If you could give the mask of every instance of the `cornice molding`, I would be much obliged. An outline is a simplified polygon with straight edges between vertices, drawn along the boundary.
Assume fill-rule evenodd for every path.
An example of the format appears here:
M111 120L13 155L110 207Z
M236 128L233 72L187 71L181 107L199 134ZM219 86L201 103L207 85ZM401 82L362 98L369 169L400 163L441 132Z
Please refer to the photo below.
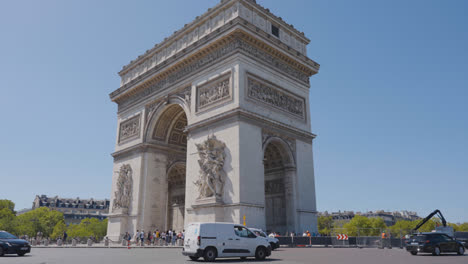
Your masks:
M285 22L282 18L275 15L268 9L256 3L256 0L221 0L221 2L200 16L197 16L192 22L185 24L183 28L175 32L158 44L133 60L127 65L123 67L119 74L123 77L130 71L140 66L146 67L143 64L153 57L153 63L157 53L167 53L166 49L174 47L179 50L184 44L183 41L188 35L197 35L200 28L207 24L209 30L216 29L217 25L216 19L222 23L226 23L237 17L242 17L247 18L248 14L246 14L246 10L251 11L249 23L259 26L258 22L254 17L259 17L263 20L263 23L267 22L265 26L271 25L271 23L278 25L281 29L281 33L287 35L286 39L293 38L301 43L300 51L307 51L305 46L311 42L303 32L298 31L294 26ZM199 34L203 37L203 32ZM286 41L283 37L281 41ZM262 30L268 30L266 27ZM167 56L165 54L161 56Z
M314 134L294 127L268 118L252 112L240 108L236 108L231 110L211 117L195 123L191 124L186 127L186 131L190 133L196 131L200 129L204 129L208 126L214 125L221 122L230 122L240 120L251 123L260 127L270 129L279 132L308 143L312 143L312 140L317 136Z

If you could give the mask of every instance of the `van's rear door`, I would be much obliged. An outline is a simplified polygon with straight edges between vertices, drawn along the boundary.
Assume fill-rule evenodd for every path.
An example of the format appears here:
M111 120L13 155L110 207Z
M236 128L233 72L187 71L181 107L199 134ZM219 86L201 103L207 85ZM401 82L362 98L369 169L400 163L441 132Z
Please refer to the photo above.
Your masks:
M198 237L200 233L200 224L198 223L188 224L186 231L185 230L184 246L184 250L188 252L196 252L199 247L199 245L197 245L198 239Z

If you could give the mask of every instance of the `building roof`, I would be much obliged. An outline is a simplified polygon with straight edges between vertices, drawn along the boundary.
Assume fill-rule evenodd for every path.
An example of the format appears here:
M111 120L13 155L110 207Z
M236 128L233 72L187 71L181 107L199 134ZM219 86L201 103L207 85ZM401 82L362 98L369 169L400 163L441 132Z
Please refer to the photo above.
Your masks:
M72 207L76 208L80 207L80 205L84 208L95 207L99 207L96 209L103 209L108 208L110 203L108 199L100 200L95 200L94 198L86 199L80 199L79 197L75 198L65 198L57 196L51 197L44 195L36 195L35 201L39 201L39 206L47 206L45 207L53 206L58 207L61 205L65 205L65 207Z

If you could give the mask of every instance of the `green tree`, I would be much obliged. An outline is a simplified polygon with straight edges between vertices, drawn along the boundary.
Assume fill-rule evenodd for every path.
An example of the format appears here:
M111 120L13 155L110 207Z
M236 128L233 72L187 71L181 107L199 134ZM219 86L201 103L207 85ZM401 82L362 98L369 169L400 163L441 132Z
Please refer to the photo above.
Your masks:
M458 226L458 231L463 232L468 232L468 222L465 222L459 225Z
M372 225L371 221L367 217L358 215L355 215L349 222L344 224L343 227L346 231L347 236L358 236L356 235L364 236L368 236L371 231Z
M61 221L56 224L50 237L53 239L56 239L62 237L64 233L67 229L67 227L63 220Z
M14 213L15 213L14 210L15 204L10 200L9 200L4 199L0 200L0 210L6 208L13 212Z
M401 235L404 236L412 233L412 229L417 225L417 221L402 220L398 220L393 226L389 227L389 228L393 234L401 232Z
M320 234L323 234L330 235L331 228L333 227L333 220L332 216L322 216L318 217L318 230Z
M17 223L15 213L14 215L13 211L8 208L3 208L1 209L0 210L0 230L4 230L11 233L15 234L16 232L16 227Z
M379 236L381 233L381 231L387 229L387 227L383 219L381 218L370 218L369 220L372 229L371 229L367 231L367 235L372 236Z
M17 232L21 235L26 234L29 236L36 236L37 232L42 232L44 237L48 237L51 235L56 224L64 220L63 214L61 212L55 211L45 207L41 207L34 210L25 213L17 217L18 221L18 225Z

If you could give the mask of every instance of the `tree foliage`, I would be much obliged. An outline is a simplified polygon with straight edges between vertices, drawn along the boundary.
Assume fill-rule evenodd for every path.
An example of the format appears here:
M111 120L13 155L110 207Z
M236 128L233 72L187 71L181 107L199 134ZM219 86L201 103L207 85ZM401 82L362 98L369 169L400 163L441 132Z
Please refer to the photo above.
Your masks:
M318 230L320 234L329 235L332 227L333 227L333 221L332 216L319 216L318 219Z
M0 200L0 210L5 208L8 209L14 213L14 209L15 205L12 201L4 199L2 200Z
M44 238L51 237L49 238L56 239L62 237L65 231L67 233L69 238L75 237L85 239L83 238L93 237L99 240L106 236L108 219L101 221L94 218L88 219L84 219L78 224L72 224L67 227L62 213L45 207L41 207L23 214L16 216L14 211L14 203L8 200L0 200L0 230L4 230L18 236L28 235L30 237L36 237L37 233L41 232Z

